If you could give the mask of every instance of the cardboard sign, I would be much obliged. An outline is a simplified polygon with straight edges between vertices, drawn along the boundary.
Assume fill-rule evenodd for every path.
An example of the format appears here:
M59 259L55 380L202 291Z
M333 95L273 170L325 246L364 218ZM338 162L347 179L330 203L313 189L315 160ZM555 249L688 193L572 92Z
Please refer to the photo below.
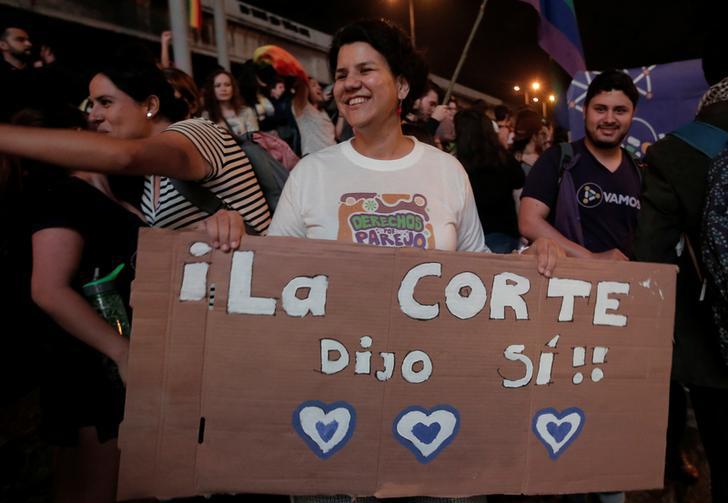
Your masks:
M226 253L209 249L200 233L145 230L141 234L133 296L134 315L125 418L121 428L120 498L175 497L214 493L343 494L389 497L418 495L457 496L497 493L547 494L656 488L662 485L674 308L675 268L663 265L562 259L551 280L537 274L534 257L395 249L287 238L245 238L238 252Z

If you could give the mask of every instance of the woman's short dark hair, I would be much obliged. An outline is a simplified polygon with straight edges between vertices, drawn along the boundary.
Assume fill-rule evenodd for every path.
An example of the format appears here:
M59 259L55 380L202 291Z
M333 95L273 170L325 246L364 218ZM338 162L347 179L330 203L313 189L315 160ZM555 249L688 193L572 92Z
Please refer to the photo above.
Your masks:
M588 88L584 103L586 108L593 97L601 93L615 90L623 92L629 99L635 108L639 98L639 93L631 77L627 74L618 70L610 69L599 74L593 79Z
M402 103L402 115L406 114L411 108L414 101L420 98L427 82L428 68L423 58L414 48L407 34L391 22L381 19L369 19L354 22L339 29L334 36L329 53L329 66L332 77L334 76L339 52L342 46L358 42L364 42L370 45L385 58L393 75L404 78L409 84L409 93Z
M188 107L184 100L175 97L173 88L167 81L163 73L157 66L152 56L147 51L139 50L126 50L111 58L96 72L102 74L111 80L115 86L139 103L147 100L151 95L158 98L160 107L159 114L172 122L176 122L185 119L188 113Z

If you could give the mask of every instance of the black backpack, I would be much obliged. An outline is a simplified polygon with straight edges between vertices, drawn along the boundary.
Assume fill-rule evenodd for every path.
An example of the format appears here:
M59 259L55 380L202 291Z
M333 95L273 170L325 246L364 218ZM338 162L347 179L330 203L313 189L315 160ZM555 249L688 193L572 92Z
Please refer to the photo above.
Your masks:
M702 282L701 301L705 298L707 290L715 327L717 329L721 355L724 361L728 366L728 147L728 132L706 123L694 121L670 133L704 154L712 160L707 172L707 190L701 225L702 269L688 240L688 248L697 273Z
M257 178L272 215L275 210L283 188L290 172L278 161L274 158L261 146L256 143L253 138L253 133L247 133L241 136L235 135L228 125L229 132L245 153L249 160ZM193 181L186 181L170 178L171 183L177 191L191 203L211 215L222 209L233 210L230 206L208 189Z

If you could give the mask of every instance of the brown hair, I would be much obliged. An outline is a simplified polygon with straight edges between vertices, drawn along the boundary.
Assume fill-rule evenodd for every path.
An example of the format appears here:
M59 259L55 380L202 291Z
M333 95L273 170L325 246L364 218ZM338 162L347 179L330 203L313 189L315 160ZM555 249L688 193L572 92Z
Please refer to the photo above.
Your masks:
M231 100L231 106L238 115L246 104L240 94L239 88L236 80L231 73L223 69L218 69L211 74L207 79L203 88L203 108L207 113L211 121L217 123L224 121L220 104L215 96L214 86L214 82L217 76L224 74L229 77L232 85L233 93Z
M200 93L198 88L192 77L183 71L176 68L164 68L162 71L167 81L179 95L183 101L188 105L188 115L192 117L198 116L201 108L200 97Z

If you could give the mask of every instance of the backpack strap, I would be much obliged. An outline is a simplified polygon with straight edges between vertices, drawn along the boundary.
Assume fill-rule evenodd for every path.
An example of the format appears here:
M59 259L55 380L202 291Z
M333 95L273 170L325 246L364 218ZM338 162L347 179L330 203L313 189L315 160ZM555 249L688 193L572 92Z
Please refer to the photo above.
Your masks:
M722 129L707 123L700 121L693 121L680 127L669 134L673 135L704 154L711 159L715 158L725 147L728 142L728 132Z
M567 142L563 142L559 143L560 153L559 169L558 178L557 184L560 185L564 172L568 166L569 170L576 162L571 163L574 157L573 146Z
M284 186L289 174L288 170L268 153L263 146L259 145L255 140L255 131L250 131L240 135L234 133L229 122L225 118L225 123L230 134L246 155L252 167L270 210L272 214L275 210Z
M569 143L559 143L561 154L557 184L558 190L555 205L553 209L553 227L568 239L580 245L584 245L583 230L581 224L579 210L576 198L575 189L571 171L581 158L581 154L574 155L573 146Z
M169 178L170 182L177 191L180 194L191 203L200 209L211 215L222 209L230 210L234 209L208 189L196 182Z

